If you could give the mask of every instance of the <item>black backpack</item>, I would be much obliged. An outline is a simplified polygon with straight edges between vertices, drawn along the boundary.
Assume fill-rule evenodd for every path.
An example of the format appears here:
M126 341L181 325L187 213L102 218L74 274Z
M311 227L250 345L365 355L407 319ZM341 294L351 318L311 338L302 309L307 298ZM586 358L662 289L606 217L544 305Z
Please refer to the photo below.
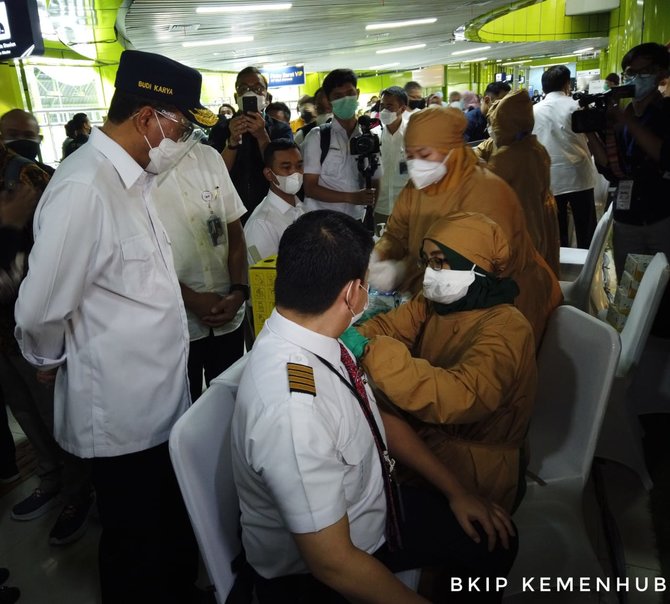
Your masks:
M320 134L320 146L321 150L320 163L323 164L326 157L329 151L331 139L331 123L327 122L319 126Z

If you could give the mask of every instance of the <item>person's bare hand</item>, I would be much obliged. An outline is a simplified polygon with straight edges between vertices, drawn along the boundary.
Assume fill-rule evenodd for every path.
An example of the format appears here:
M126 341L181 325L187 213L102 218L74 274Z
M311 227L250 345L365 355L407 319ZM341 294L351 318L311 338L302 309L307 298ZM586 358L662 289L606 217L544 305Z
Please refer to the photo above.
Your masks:
M475 542L480 543L480 537L472 522L478 522L488 537L488 550L493 551L498 537L505 549L509 549L509 537L515 535L514 527L509 516L505 510L498 505L484 498L469 492L465 491L450 498L450 506L456 518L463 529Z
M352 194L353 204L358 205L366 205L364 206L374 205L376 200L376 189L372 188L370 189L362 189L353 193Z
M248 113L244 115L247 125L247 131L258 140L268 137L265 127L265 121L263 117L260 113Z
M232 144L236 146L240 144L242 135L248 131L246 116L240 115L233 118L229 121L229 144Z
M235 291L227 295L220 297L220 301L211 309L211 313L207 316L201 318L204 324L213 327L219 327L229 322L235 317L237 312L244 302L244 297L240 291Z
M189 300L188 309L197 315L201 321L205 317L213 314L214 310L221 301L221 296L212 292L193 292L193 294Z
M0 224L21 229L28 223L32 216L39 197L38 191L30 185L25 183L17 183L9 190L0 191Z

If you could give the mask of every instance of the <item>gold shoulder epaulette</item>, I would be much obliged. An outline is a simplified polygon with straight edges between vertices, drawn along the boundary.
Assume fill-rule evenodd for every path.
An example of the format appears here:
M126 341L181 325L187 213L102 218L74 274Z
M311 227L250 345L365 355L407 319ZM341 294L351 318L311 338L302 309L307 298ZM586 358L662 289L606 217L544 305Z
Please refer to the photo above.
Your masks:
M316 392L313 368L307 365L288 362L287 365L289 388L289 392L298 392L316 396Z

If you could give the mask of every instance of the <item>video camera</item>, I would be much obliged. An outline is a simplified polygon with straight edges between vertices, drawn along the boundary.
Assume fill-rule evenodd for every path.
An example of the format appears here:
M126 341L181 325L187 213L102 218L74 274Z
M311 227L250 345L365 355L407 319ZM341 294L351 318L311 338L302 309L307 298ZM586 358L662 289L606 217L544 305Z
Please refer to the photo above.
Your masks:
M380 151L380 142L378 136L371 132L372 122L370 116L364 115L358 118L358 122L363 133L350 139L350 151L351 155L365 155L378 154Z
M635 85L625 85L612 88L606 92L597 94L579 93L575 93L572 98L577 101L584 110L572 112L572 132L579 133L598 132L606 129L607 125L607 120L606 116L607 110L618 102L621 98L630 98L634 97L635 89Z

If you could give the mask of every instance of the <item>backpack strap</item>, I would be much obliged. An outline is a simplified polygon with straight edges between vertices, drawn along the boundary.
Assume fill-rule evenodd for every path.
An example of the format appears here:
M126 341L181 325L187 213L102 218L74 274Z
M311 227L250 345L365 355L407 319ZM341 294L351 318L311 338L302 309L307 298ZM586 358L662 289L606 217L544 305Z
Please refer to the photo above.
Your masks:
M331 123L324 123L319 126L320 136L320 141L321 153L320 162L322 165L328 153L330 147L331 137Z

